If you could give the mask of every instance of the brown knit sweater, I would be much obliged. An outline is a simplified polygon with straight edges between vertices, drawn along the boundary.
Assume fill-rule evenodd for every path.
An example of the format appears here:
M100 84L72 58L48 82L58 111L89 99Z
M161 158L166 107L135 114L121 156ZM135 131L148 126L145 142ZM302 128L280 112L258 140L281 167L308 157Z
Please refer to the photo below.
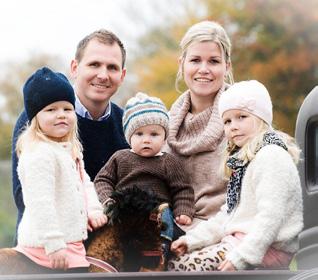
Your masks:
M103 204L108 200L113 190L118 190L136 185L142 189L150 189L166 202L171 204L175 217L182 214L191 217L194 215L194 192L189 182L189 178L183 167L177 157L167 153L163 153L163 155L148 158L140 156L127 149L116 152L109 160L97 175L94 181L95 187L100 200Z
M195 197L195 219L192 224L191 227L201 220L205 220L215 215L225 201L226 182L219 176L220 159L222 151L221 143L224 138L223 127L223 123L218 113L218 101L223 89L215 96L214 104L202 112L194 115L190 112L191 108L191 101L190 92L188 91L181 95L173 105L170 111L169 134L165 151L172 153L182 160L184 165L190 176L190 182L194 189ZM185 226L183 230L189 230Z

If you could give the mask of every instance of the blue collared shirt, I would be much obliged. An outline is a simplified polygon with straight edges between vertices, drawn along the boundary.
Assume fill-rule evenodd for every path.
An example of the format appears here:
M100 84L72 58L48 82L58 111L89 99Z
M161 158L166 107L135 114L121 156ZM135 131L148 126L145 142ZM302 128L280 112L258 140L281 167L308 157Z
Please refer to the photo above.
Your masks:
M75 106L75 112L80 116L87 119L94 120L89 112L80 101L78 97L76 95ZM105 120L110 116L111 112L111 103L110 101L103 115L97 119L97 121L101 121Z

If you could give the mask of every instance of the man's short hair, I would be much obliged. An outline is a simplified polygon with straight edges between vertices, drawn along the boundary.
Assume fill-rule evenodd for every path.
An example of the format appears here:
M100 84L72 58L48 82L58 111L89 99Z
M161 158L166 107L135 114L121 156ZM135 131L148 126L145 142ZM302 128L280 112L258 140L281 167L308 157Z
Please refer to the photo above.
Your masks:
M96 31L95 31L85 37L78 43L76 51L75 58L78 62L80 62L83 56L83 54L88 44L91 40L96 39L101 43L108 45L112 45L116 42L120 48L122 55L122 67L123 69L125 64L126 58L126 51L124 46L121 40L113 33L112 32L105 29L101 29Z

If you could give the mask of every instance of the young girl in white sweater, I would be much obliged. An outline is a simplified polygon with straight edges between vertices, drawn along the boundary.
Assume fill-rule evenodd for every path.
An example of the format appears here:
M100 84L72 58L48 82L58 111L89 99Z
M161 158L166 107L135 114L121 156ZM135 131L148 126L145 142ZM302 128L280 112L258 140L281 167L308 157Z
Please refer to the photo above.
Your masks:
M25 211L18 229L18 245L14 249L28 258L34 264L51 269L63 270L89 267L85 257L86 252L82 241L87 238L87 229L91 230L99 227L106 223L106 218L103 213L103 209L98 199L93 185L84 169L82 157L82 147L77 136L77 121L74 109L75 99L73 88L63 74L54 72L45 67L36 71L26 82L23 89L25 109L30 123L19 138L17 144L17 151L19 158L18 173L22 186L22 190L25 203Z
M226 201L216 216L200 224L172 243L171 249L178 257L169 263L169 270L181 271L202 270L206 271L213 270L228 271L246 269L250 267L282 268L287 267L298 246L297 237L303 226L303 210L300 180L296 166L299 156L299 150L291 137L272 128L272 103L267 89L257 81L253 80L236 83L221 95L219 102L219 113L223 120L226 140L226 147L224 155L223 173L228 180Z

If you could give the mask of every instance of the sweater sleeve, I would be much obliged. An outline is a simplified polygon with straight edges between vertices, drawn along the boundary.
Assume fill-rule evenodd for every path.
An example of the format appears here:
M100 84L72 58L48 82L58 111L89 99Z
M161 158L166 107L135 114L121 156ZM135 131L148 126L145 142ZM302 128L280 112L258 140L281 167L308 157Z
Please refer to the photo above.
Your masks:
M116 186L118 180L117 177L117 165L116 156L118 153L117 151L107 162L104 166L98 173L95 178L94 183L95 188L100 202L104 205L110 198L110 196L114 190Z
M84 188L87 201L87 211L88 217L92 218L96 218L101 216L102 214L103 216L103 208L101 203L98 198L93 182L91 181L89 176L85 170L83 161L81 161L82 171L84 176L83 181Z
M59 226L58 216L56 211L55 202L56 183L55 179L56 171L56 165L53 151L45 147L41 146L37 150L25 156L23 160L21 169L23 169L21 176L22 188L25 204L30 214L34 219L36 228L39 233L39 237L44 245L45 253L49 254L66 247L63 233ZM22 162L22 155L20 159Z
M246 268L247 264L251 264L256 265L261 263L266 252L277 236L279 231L283 224L286 216L286 205L288 205L288 200L292 198L293 189L291 186L294 182L295 174L292 172L298 172L289 154L280 147L274 145L270 145L261 149L251 163L246 171L246 177L248 172L252 182L248 182L255 188L255 196L257 208L257 213L253 219L253 223L251 227L241 243L232 251L227 255L227 259L229 259L237 269L242 269ZM244 178L243 180L243 188L244 186Z
M218 213L213 217L208 220L203 221L199 223L196 227L190 230L184 235L179 238L185 241L188 247L188 251L189 253L194 250L209 246L218 243L224 236L224 224L228 217L226 210L227 209L226 205L223 205Z
M170 189L172 199L174 216L176 217L182 214L193 218L195 212L194 203L194 191L190 183L190 178L183 167L180 161L174 156L170 154L167 154L166 162L165 164L168 176L168 182Z

